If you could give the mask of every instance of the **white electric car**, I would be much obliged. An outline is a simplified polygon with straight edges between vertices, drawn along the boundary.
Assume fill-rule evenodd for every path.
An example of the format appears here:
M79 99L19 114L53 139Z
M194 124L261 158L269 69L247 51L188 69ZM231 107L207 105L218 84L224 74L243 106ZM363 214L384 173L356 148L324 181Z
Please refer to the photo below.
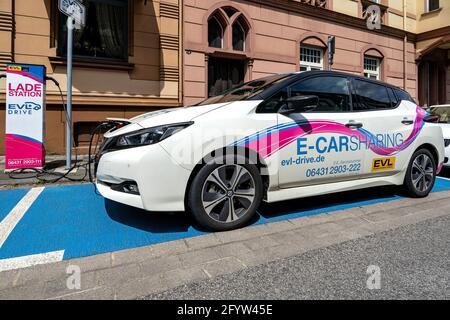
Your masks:
M255 213L261 201L272 202L385 185L400 185L413 197L426 197L431 190L437 173L444 163L444 141L441 128L430 120L429 114L419 107L406 92L387 84L348 74L324 71L307 72L277 75L251 81L194 106L148 113L129 120L129 125L109 131L99 153L96 168L98 190L105 198L150 211L188 211L204 227L214 230L228 230L245 225Z
M450 109L450 105L437 105L430 107L428 111L433 115L439 117L436 119L442 129L443 133L444 142L445 148L445 152L444 167L449 168L450 166Z

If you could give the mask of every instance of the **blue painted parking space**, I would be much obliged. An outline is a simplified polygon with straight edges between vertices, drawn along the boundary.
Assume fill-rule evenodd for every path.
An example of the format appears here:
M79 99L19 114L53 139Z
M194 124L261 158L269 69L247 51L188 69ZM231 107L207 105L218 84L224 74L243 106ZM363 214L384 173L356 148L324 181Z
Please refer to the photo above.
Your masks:
M16 189L12 190L9 190L0 192L0 223L6 216L17 204L25 195L29 190L30 189Z
M207 233L194 225L192 219L184 213L164 214L150 213L106 200L95 192L95 186L86 185L46 187L16 226L0 249L0 259L5 259L55 251L64 250L64 259L70 259L165 242L204 234ZM252 221L253 225L263 224L295 218L394 200L401 197L394 188L375 188L338 194L294 200L281 203L265 204L260 208L258 216ZM3 219L14 206L27 193L27 189L0 191L0 218ZM450 189L450 180L438 178L433 193Z

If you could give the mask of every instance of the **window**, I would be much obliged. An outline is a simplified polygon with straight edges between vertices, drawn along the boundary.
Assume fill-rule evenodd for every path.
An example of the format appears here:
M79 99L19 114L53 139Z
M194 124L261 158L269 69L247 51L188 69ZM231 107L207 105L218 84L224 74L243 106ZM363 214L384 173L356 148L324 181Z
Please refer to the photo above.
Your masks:
M443 123L450 124L450 108L448 107L433 107L428 111L434 116L438 116L439 118L438 123ZM446 140L446 147L448 146L447 143L449 143L447 139Z
M400 100L411 101L409 102L415 103L415 102L410 95L406 92L402 90L398 89L395 90L397 98Z
M440 7L439 0L426 0L426 12L430 12L436 10L438 10Z
M88 0L84 2L86 6L86 24L81 30L74 30L73 39L73 52L74 56L97 58L102 58L120 60L127 60L128 56L128 0ZM60 14L59 39L58 53L62 56L67 54L67 19L64 15Z
M365 56L364 59L364 76L367 78L376 80L380 80L381 76L380 67L380 59L378 58Z
M213 16L208 22L208 42L210 47L217 48L222 48L223 46L223 28L217 18Z
M387 88L389 97L391 102L391 106L392 108L396 108L399 102L399 101L396 96L395 97L394 90L391 88Z
M323 70L323 50L319 48L305 46L301 46L300 51L300 71L306 71Z
M382 85L366 81L359 80L355 80L356 100L353 104L353 109L357 111L366 111L377 110L392 109L392 103L390 98L386 87Z
M221 94L229 89L233 88L243 83L245 75L244 66L244 61L242 60L225 59L210 57L208 63L208 97L213 97Z
M246 32L245 30L239 21L237 21L233 24L232 31L232 40L233 50L240 51L245 51Z
M258 108L258 112L271 113L277 112L284 105L286 98L302 95L313 95L319 97L319 107L311 112L346 112L351 110L351 99L346 78L340 77L325 76L306 79L281 90L265 102Z
M313 111L316 112L343 112L351 110L351 102L350 95L346 78L338 77L315 77L317 78L307 79L302 81L289 88L289 97L301 95L314 95L319 97L319 107Z
M249 51L249 43L248 39L250 35L251 25L246 18L245 15L234 8L229 6L225 6L217 9L209 18L208 23L208 43L209 47L222 49L232 51L230 50L239 51Z
M244 100L248 99L260 93L264 90L268 89L272 86L282 81L287 81L296 75L275 75L262 78L245 83L237 86L224 92L219 95L209 98L196 105L207 105L228 102Z

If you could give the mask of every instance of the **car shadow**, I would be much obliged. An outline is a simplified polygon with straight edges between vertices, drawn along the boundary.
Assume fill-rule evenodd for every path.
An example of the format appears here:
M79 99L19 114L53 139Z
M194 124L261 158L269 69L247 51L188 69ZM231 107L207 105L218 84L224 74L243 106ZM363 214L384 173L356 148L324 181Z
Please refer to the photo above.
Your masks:
M298 213L324 209L331 207L342 206L347 206L352 207L352 204L374 200L393 198L397 196L405 196L399 190L399 188L391 187L378 187L374 188L324 195L292 200L269 204L264 202L258 210L258 214L253 217L248 225L256 224L261 218L270 219L294 213ZM124 225L137 229L152 233L175 233L186 232L191 228L200 232L209 232L207 230L195 223L194 219L190 215L185 212L175 212L171 213L163 212L149 212L105 199L105 206L108 216L113 220Z
M117 222L130 227L152 233L174 233L187 232L191 227L199 231L205 231L201 227L196 225L189 215L184 212L150 212L123 204L106 199L105 200L105 208L108 215L111 219Z
M329 208L339 206L347 206L352 207L352 204L375 200L393 198L397 196L405 196L398 187L387 186L385 187L378 187L345 192L310 197L291 200L275 203L263 203L257 212L265 218L268 219L292 213L298 213ZM340 209L336 209L332 211L339 210Z
M443 167L439 175L440 177L449 178L450 178L450 168L446 167Z

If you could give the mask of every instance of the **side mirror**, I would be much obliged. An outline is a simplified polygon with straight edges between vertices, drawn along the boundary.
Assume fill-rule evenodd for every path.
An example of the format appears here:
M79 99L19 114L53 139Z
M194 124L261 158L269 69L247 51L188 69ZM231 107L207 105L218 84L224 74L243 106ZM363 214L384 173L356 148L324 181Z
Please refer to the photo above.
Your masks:
M318 107L319 103L319 99L317 96L309 95L303 95L291 97L285 100L285 104L280 108L279 112L283 114L296 113L309 112L314 110Z

